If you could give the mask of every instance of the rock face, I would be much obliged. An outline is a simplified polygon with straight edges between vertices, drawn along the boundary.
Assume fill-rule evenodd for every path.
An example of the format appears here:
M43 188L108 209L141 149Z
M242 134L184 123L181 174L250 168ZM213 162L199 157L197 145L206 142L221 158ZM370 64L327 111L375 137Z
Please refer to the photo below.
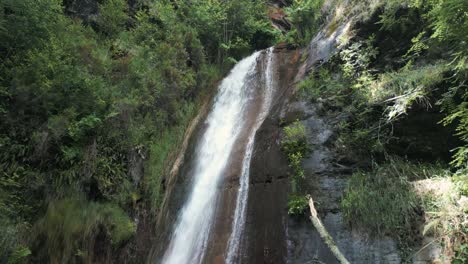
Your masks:
M177 168L173 168L171 172L163 181L164 193L164 197L162 202L161 209L157 214L155 229L157 232L153 233L153 238L150 247L152 247L147 259L146 263L157 263L162 257L167 246L177 215L188 195L191 181L190 177L194 158L196 151L196 143L201 137L206 128L203 120L206 118L211 102L207 102L190 126L193 127L185 136L187 142L185 147L182 151L183 157L178 161Z
M330 58L337 49L339 38L348 32L352 23L344 23L332 32L320 31L303 53L283 51L282 60L277 62L277 72L280 81L278 89L281 91L274 109L259 131L256 136L255 150L251 165L251 187L249 197L249 202L244 255L241 263L338 263L306 217L296 218L287 215L287 198L289 191L289 182L287 162L280 150L281 123L290 123L299 119L307 129L308 142L312 145L313 152L302 162L307 182L305 187L316 201L320 218L340 249L351 263L401 263L400 257L395 241L387 237L379 238L370 238L358 230L353 230L344 222L340 207L340 201L348 178L351 174L351 168L336 163L335 153L330 143L333 139L333 126L345 117L341 114L320 116L320 105L316 105L294 98L294 84L305 77L310 70ZM294 61L294 57L305 57L304 63L287 63Z
M398 155L407 157L408 159L429 162L437 162L438 160L448 162L451 160L451 150L462 144L458 138L454 137L452 132L456 128L449 126L442 126L440 123L443 118L441 111L437 106L435 101L431 103L435 106L429 109L417 105L410 109L405 117L395 122L394 127L394 138L389 145L389 151Z
M85 23L89 24L95 21L98 15L99 9L99 1L91 0L65 0L63 1L65 8L66 14L72 17L76 17L82 19Z
M397 247L396 241L388 237L369 237L363 232L353 229L344 221L340 206L340 201L353 168L340 164L338 155L333 148L334 128L341 121L347 117L339 113L328 112L320 103L311 103L295 97L295 84L306 76L308 72L330 58L337 50L339 39L349 31L352 23L343 23L330 32L329 26L323 28L305 50L290 50L283 46L275 47L274 75L277 83L269 115L257 131L250 167L249 191L245 226L239 247L241 252L234 263L325 263L329 264L338 263L306 216L298 218L287 215L287 200L290 189L290 174L287 159L280 149L282 125L299 120L306 126L308 142L312 145L312 152L303 162L306 181L302 188L308 191L316 202L316 208L324 225L350 263L369 264L389 263L397 264L402 262ZM218 202L214 222L203 263L225 263L226 248L231 230L235 208L245 144L241 142L231 153L229 165L226 169L220 195L216 198ZM204 130L203 124L199 124L188 145L185 159L178 172L165 181L166 194L156 227L161 232L157 235L149 263L160 260L170 238L173 224L189 190L191 169L195 151L194 147ZM253 115L259 111L258 106L251 104L249 110ZM253 96L253 100L263 100L258 93ZM248 138L247 134L239 136L239 142ZM265 61L260 61L257 67L264 67ZM260 80L262 71L258 70L259 74L256 78ZM255 89L262 90L260 86ZM419 259L431 259L423 257Z
M255 138L260 137L275 138L276 141L262 141L262 144L255 144L253 155L256 159L251 164L261 164L255 161L262 160L262 164L250 169L250 181L245 229L241 237L240 246L241 256L236 256L236 263L284 263L286 256L286 244L284 214L279 208L286 209L288 186L287 172L288 166L285 158L279 149L279 114L283 104L291 92L288 88L295 75L300 56L300 51L292 51L279 47L274 50L274 79L279 81L274 87L282 87L273 91L272 98L271 115L264 121ZM231 234L236 203L239 187L239 179L242 173L242 164L249 135L257 121L264 97L264 85L266 61L266 50L258 57L256 74L253 76L251 100L245 107L245 118L243 127L229 156L228 166L224 170L224 176L216 200L217 204L203 263L224 263L226 257L228 241ZM200 124L185 153L185 158L178 172L167 179L165 183L166 192L161 212L159 213L156 230L162 230L155 239L156 243L148 262L152 263L160 261L169 242L174 223L190 189L193 164L196 153L196 143L204 131L204 125ZM265 203L258 203L264 199ZM262 153L261 157L256 153Z
M377 238L371 238L360 232L352 229L344 222L340 207L340 200L346 185L347 178L351 174L351 169L336 162L335 154L330 143L333 139L333 126L345 117L339 114L322 116L318 114L319 110L317 105L300 101L288 104L283 116L294 115L301 119L307 130L308 141L312 146L312 153L303 162L303 167L305 171L306 185L301 187L307 189L316 202L320 219L343 253L351 263L401 263L396 242L387 237ZM306 217L299 218L289 217L287 222L288 244L288 256L287 263L338 263L328 248L323 242L316 231Z
M255 140L255 145L250 170L250 184L246 227L244 231L245 237L243 250L244 254L240 263L285 263L287 256L286 230L287 216L287 195L289 191L288 164L286 158L280 149L280 116L281 110L293 91L293 81L299 65L301 53L297 51L291 51L284 48L277 48L276 62L274 71L277 76L277 93L269 115L257 133Z

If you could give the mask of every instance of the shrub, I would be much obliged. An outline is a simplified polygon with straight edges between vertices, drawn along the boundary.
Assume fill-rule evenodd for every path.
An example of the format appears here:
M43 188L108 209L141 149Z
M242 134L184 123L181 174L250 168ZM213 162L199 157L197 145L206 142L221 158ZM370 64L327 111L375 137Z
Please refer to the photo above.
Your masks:
M468 223L467 225L468 200L466 195L467 181L468 175L466 171L460 170L450 177L445 177L433 180L429 186L433 188L422 188L417 192L422 198L425 215L425 223L423 235L429 234L442 244L443 250L443 255L454 263L465 263L468 258L468 251L466 245L468 238ZM451 174L447 172L447 176Z
M304 46L312 39L314 35L318 30L322 19L321 8L324 0L293 0L291 5L285 9L289 19L293 25L293 30L289 31L285 37L285 39L292 44L299 46Z
M112 245L116 246L128 239L135 233L135 226L131 219L122 209L115 205L110 203L106 203L90 202L80 197L76 198L67 198L50 202L46 214L36 225L36 234L38 239L45 238L45 249L52 263L66 263L79 251L87 252L86 257L92 254L92 245L98 234L102 232Z
M302 160L309 151L310 151L309 146L307 143L306 130L305 125L298 121L296 121L283 129L284 133L284 137L281 143L281 149L286 155L288 159L289 165L293 172L292 179L292 188L294 193L297 192L297 185L299 180L304 178L304 171L301 164Z
M318 71L313 74L310 74L309 77L302 81L298 85L298 89L303 97L312 101L315 101L320 98L328 98L333 99L333 103L338 106L344 106L348 101L345 95L347 91L346 86L346 81L342 78L340 74L333 74L326 66L322 66Z
M308 207L308 198L302 195L297 195L293 194L288 197L288 214L291 215L300 215L304 214Z
M422 179L439 175L442 171L440 168L422 164L412 164L396 158L390 158L387 163L380 165L374 163L374 168L369 172L360 171L353 174L350 179L342 199L341 207L342 207L345 219L358 227L363 228L373 234L408 234L412 232L413 225L415 220L418 216L416 212L421 205L417 196L414 192L410 180Z
M97 23L98 23L99 28L104 34L108 36L113 37L124 30L125 26L129 19L126 11L127 9L127 5L126 1L122 0L105 0L105 2L99 5L99 14Z
M12 264L23 263L24 259L30 255L31 255L32 252L31 251L28 247L20 246L10 255L8 262L8 264Z
M284 137L281 142L281 148L283 152L287 155L289 166L292 169L293 173L291 180L293 193L296 193L298 190L298 181L305 177L301 162L305 156L310 150L307 142L306 133L306 128L300 121L296 121L291 124L283 129L284 133Z
M287 154L294 154L298 153L302 155L306 154L308 150L306 134L306 128L301 122L297 120L290 125L285 127L283 130L285 135L281 142L282 150Z
M28 229L26 225L16 224L16 225L9 220L4 218L3 216L0 216L0 263L15 263L30 254L29 248L22 245L26 241L22 241L25 234ZM26 250L28 250L29 254L27 254Z

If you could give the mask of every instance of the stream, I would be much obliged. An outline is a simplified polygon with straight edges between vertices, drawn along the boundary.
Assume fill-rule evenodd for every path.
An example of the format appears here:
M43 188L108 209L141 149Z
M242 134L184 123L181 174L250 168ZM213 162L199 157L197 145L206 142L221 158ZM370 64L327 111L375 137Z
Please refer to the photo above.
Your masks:
M239 165L238 186L234 212L228 212L231 216L231 230L225 252L225 263L236 263L242 249L240 245L244 229L249 189L249 174L255 134L267 115L270 107L273 88L272 66L273 60L273 48L253 54L237 63L226 78L220 83L212 108L205 121L206 130L196 144L192 174L186 176L191 178L190 192L177 217L170 240L162 259L163 264L201 263L206 262L206 252L212 237L212 232L217 216L223 210L217 210L224 190L221 186L225 180L227 167ZM257 77L257 68L262 52L266 57L266 65L263 69L262 78ZM231 164L231 156L239 149L243 151L241 164ZM262 100L258 100L258 87L265 87L260 96ZM262 86L257 85L259 81L264 82Z

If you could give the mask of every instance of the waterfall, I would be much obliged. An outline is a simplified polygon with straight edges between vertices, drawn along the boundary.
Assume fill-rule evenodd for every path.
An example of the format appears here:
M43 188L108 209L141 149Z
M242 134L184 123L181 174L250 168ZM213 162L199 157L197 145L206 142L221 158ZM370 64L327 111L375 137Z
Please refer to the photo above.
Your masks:
M272 70L273 58L273 46L267 50L267 64L265 72L265 92L263 105L255 126L250 133L242 165L242 171L236 203L236 207L234 215L234 219L231 233L228 244L226 260L226 263L235 263L240 254L241 235L244 228L246 217L246 211L248 198L250 169L250 163L254 145L254 141L256 132L263 122L267 115L271 104L271 100L273 92L273 74Z
M202 263L213 221L219 184L223 177L223 171L227 164L235 141L241 130L244 122L243 113L249 98L249 88L246 83L251 75L255 74L256 63L260 52L256 52L238 63L220 85L219 90L212 108L206 120L207 128L203 136L197 144L194 169L192 176L192 188L188 198L180 212L171 237L171 241L163 256L162 263L167 264L189 264Z

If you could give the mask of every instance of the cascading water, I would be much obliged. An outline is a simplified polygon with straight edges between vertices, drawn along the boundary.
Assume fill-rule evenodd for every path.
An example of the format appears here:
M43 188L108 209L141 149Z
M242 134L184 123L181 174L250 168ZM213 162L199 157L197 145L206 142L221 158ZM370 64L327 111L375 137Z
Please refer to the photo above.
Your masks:
M273 74L272 70L273 58L273 46L267 50L267 64L265 72L265 92L263 105L255 126L250 133L242 165L242 173L240 179L240 184L237 197L231 235L229 239L226 259L226 263L234 263L239 254L242 232L244 228L246 217L246 212L249 188L250 165L256 132L269 112L273 90Z
M214 220L218 196L225 169L229 162L230 155L236 142L246 125L245 116L249 102L254 103L251 99L253 77L256 73L257 62L260 52L256 52L238 63L221 83L213 107L206 120L207 129L198 143L194 165L191 192L179 214L171 237L171 241L163 256L162 264L194 264L203 262L204 257ZM228 244L226 262L231 263L238 252L241 235L244 226L248 189L250 160L254 143L255 132L266 117L270 105L272 80L271 71L273 48L267 51L268 57L265 75L266 87L261 110L255 120L255 124L249 132L242 164L240 180L240 187L238 192L232 230Z
M162 263L167 264L201 263L204 254L216 204L216 193L232 148L236 138L239 133L243 123L242 114L245 104L248 100L247 88L244 84L247 77L255 71L256 60L260 52L256 52L236 65L228 76L222 81L212 109L206 121L208 126L198 146L193 177L193 188L179 215L169 246L164 255Z

